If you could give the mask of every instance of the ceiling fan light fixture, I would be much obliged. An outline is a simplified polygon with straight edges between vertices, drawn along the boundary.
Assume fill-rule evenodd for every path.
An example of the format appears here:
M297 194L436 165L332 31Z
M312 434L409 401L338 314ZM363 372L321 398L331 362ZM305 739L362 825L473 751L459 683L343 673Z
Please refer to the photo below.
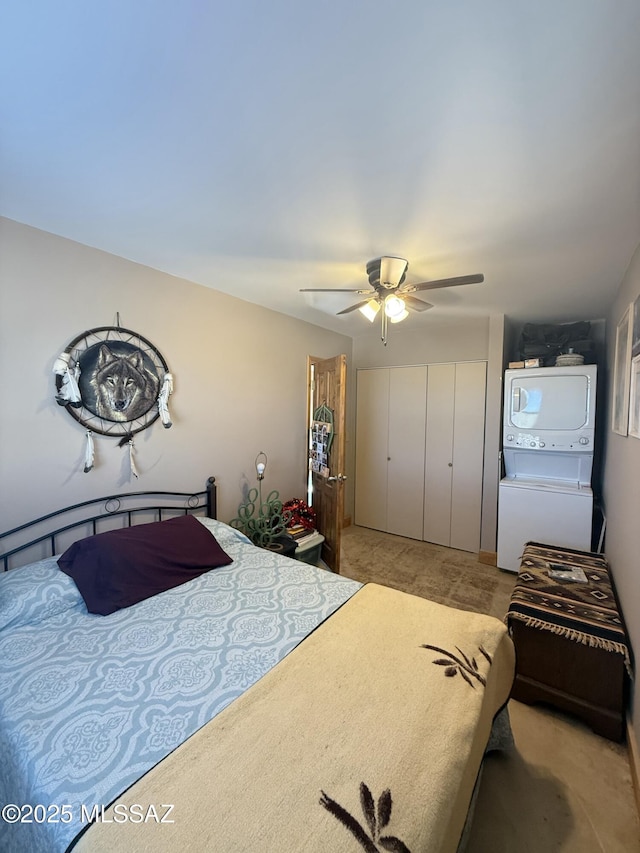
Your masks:
M359 310L372 324L378 315L381 320L381 341L387 346L388 323L400 323L409 316L410 311L423 312L435 306L413 295L419 292L448 287L482 283L485 275L479 273L413 283L404 283L409 264L407 260L393 256L380 256L367 262L366 271L370 287L366 289L357 288L301 288L305 292L327 292L356 293L367 298L337 312L339 316Z
M409 316L409 311L405 309L399 314L388 318L391 323L398 323L405 319Z
M391 294L385 298L385 313L392 322L398 322L409 314L403 299L393 294Z
M380 286L387 288L393 288L398 287L402 280L408 267L408 261L404 259L395 257L386 256L380 258Z
M375 320L377 314L380 309L380 304L376 299L372 299L358 309L371 323Z

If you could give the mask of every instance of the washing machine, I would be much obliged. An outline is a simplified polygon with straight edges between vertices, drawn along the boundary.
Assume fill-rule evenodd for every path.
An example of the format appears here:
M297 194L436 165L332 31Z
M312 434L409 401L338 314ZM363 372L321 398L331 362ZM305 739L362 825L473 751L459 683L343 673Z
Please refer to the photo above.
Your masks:
M529 478L504 477L499 484L497 563L499 568L514 572L518 571L524 546L529 541L586 551L591 551L593 504L593 493L590 486L576 481L548 480Z

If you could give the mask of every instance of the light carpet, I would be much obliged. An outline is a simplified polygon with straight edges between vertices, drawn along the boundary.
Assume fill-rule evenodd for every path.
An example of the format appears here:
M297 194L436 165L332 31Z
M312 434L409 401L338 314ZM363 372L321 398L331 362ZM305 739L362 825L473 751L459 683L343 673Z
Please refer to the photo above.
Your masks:
M491 754L486 761L467 853L640 853L640 824L634 801L626 746L599 737L578 720L543 706L528 706L511 700L509 709L516 747L512 754ZM516 576L478 562L477 555L353 526L343 530L341 574L363 582L375 581L458 608L505 617Z

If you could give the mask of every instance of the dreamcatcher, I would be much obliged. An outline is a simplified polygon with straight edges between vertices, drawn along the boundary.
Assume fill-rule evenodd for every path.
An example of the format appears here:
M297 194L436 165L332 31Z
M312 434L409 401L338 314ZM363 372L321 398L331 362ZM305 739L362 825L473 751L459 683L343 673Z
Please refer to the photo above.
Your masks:
M121 438L118 447L128 446L131 474L138 478L134 457L134 435L150 426L159 418L166 429L172 426L167 402L173 390L173 377L164 358L152 343L136 332L120 327L118 317L118 325L93 328L77 336L56 359L53 369L56 387L56 402L67 409L74 419L86 428L86 442L84 472L89 472L94 466L95 458L94 433Z

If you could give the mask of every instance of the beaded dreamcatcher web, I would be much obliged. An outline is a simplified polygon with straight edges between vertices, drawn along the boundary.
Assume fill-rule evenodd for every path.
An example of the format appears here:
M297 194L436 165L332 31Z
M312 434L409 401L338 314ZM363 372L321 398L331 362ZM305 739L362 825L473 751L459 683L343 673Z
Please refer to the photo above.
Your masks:
M167 401L173 390L173 379L165 360L156 347L141 334L119 326L98 327L84 332L73 339L56 360L53 369L55 374L56 400L78 422L87 429L87 442L84 471L88 473L93 467L95 457L93 439L93 433L120 438L120 447L128 443L132 474L138 477L133 458L133 436L150 426L160 417L165 428L172 427Z

